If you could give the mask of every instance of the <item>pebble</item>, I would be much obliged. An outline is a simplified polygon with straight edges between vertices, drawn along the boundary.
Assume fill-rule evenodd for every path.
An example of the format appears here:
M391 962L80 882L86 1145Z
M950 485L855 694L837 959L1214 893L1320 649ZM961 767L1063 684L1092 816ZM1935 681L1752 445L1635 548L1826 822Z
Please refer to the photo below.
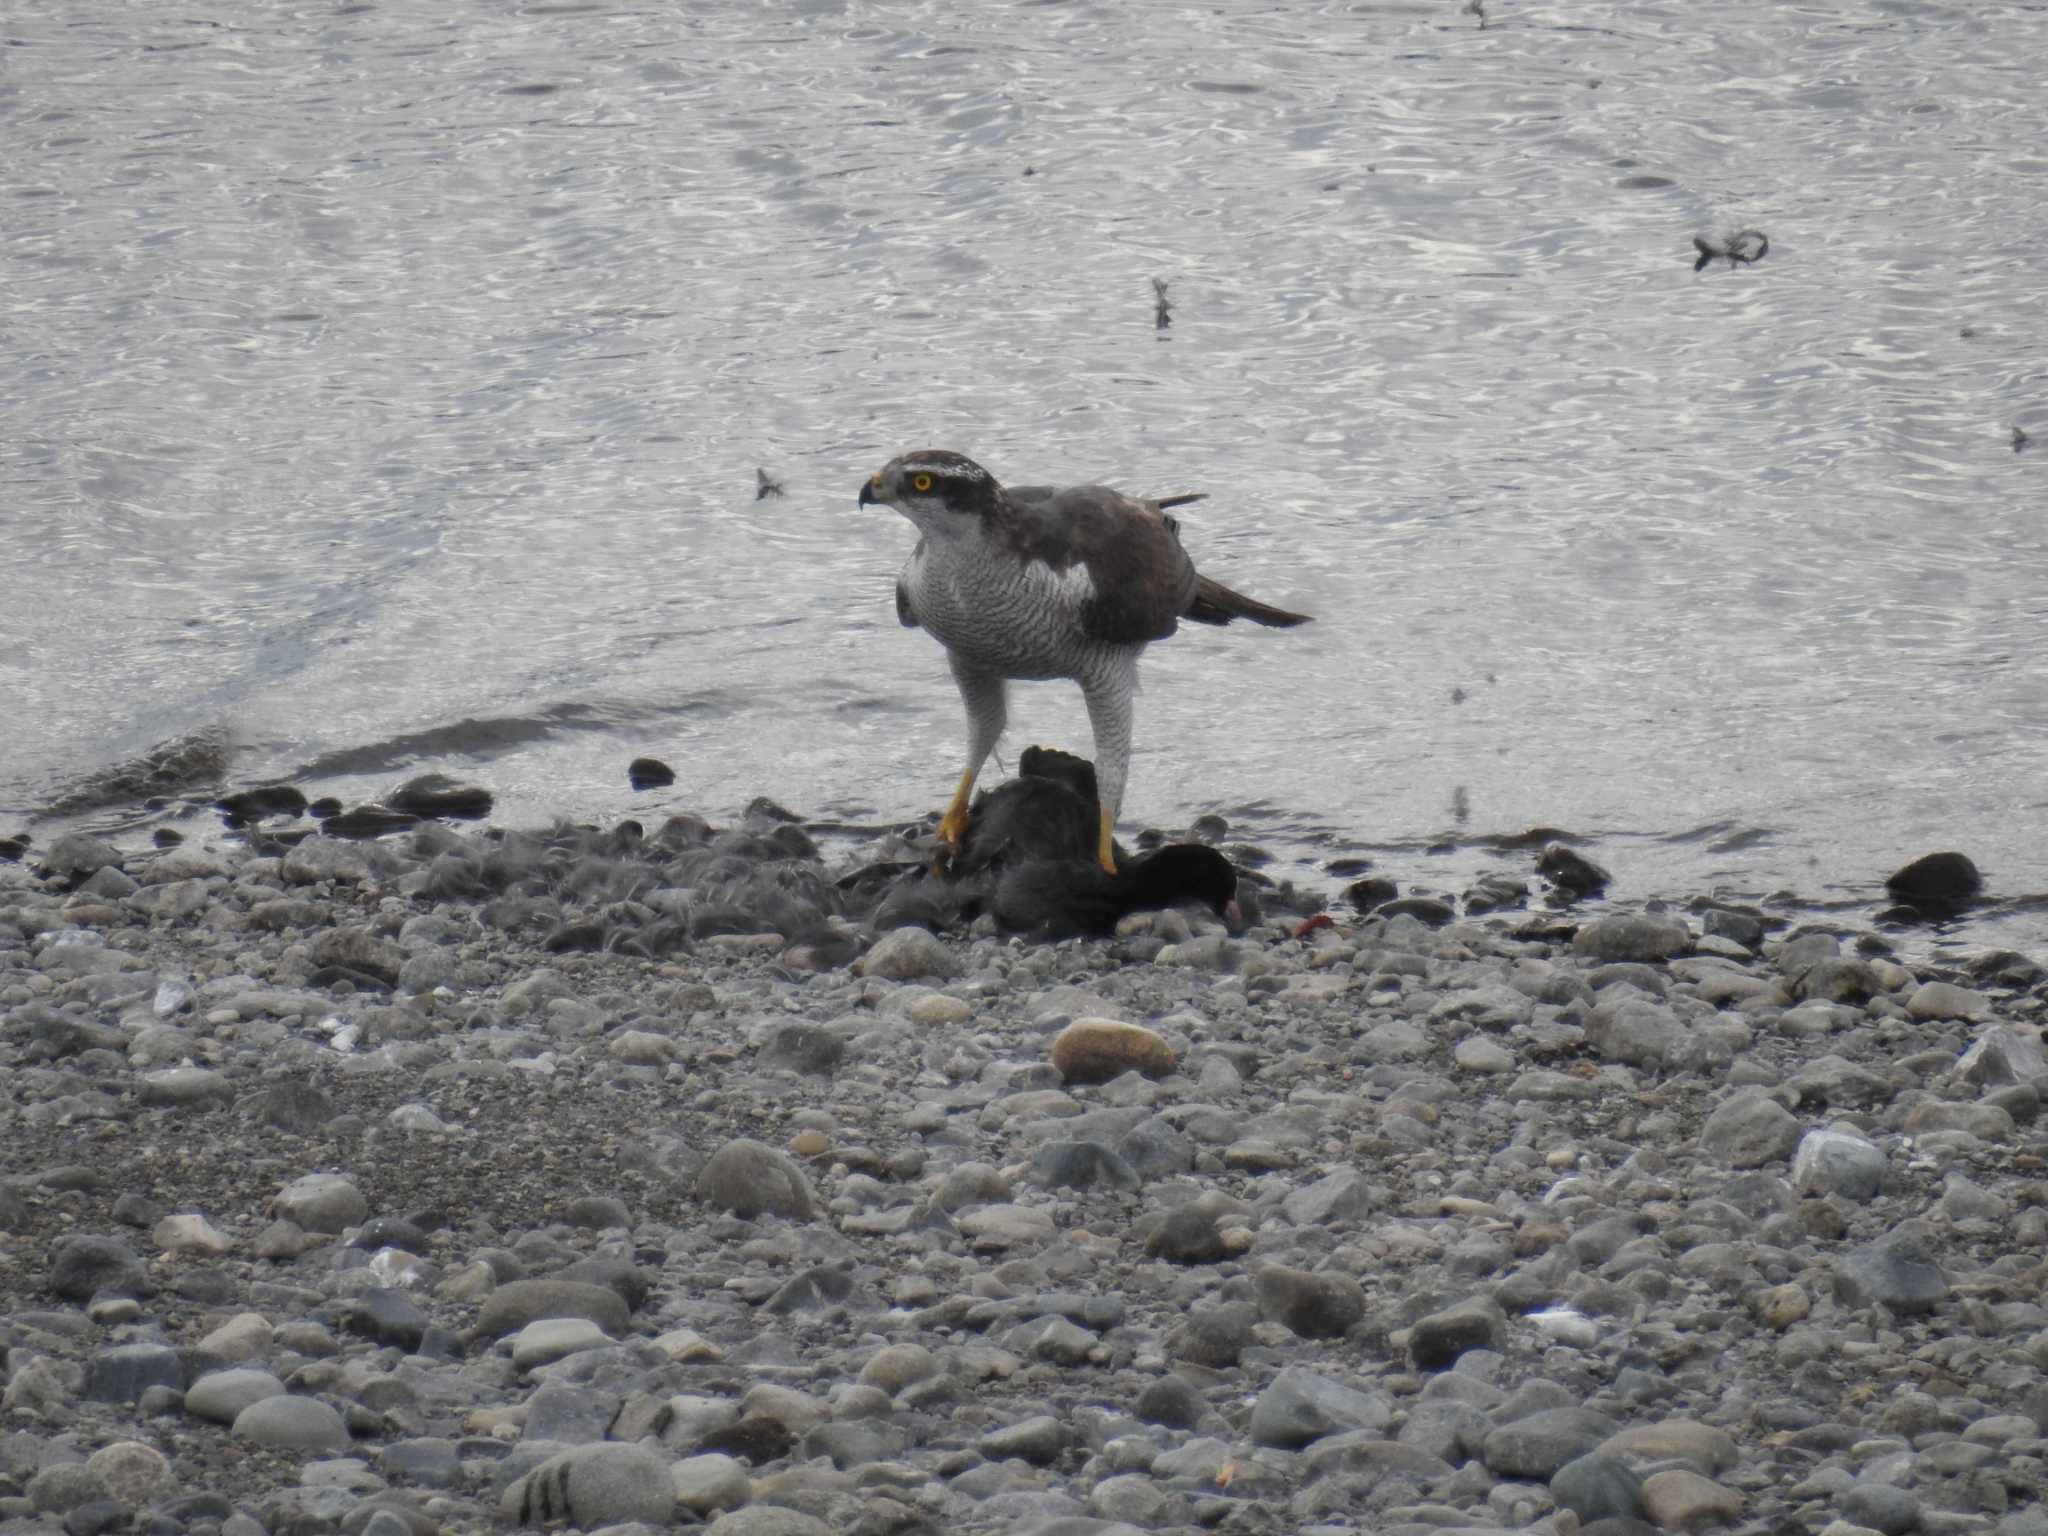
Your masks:
M697 1197L743 1218L769 1213L807 1221L816 1211L817 1198L803 1170L787 1155L759 1141L744 1138L725 1143L707 1162L697 1181Z
M1854 1129L1816 1128L1802 1136L1792 1158L1791 1173L1794 1186L1805 1193L1832 1194L1858 1202L1872 1199L1882 1187L1890 1163L1884 1151Z
M629 1325L630 1313L625 1301L612 1288L580 1280L550 1279L514 1280L493 1289L484 1301L475 1321L476 1333L495 1338L518 1331L539 1320L570 1318L585 1320L609 1335L623 1334Z
M1645 1479L1642 1491L1643 1506L1652 1523L1666 1530L1691 1531L1706 1525L1732 1523L1744 1512L1742 1494L1690 1470L1672 1469L1654 1473Z
M1049 1052L1053 1068L1068 1083L1105 1083L1130 1070L1154 1078L1167 1076L1178 1064L1173 1048L1163 1036L1143 1026L1102 1018L1081 1018L1064 1028L1054 1039Z
M367 1201L355 1184L342 1176L326 1173L309 1173L295 1180L280 1190L272 1203L275 1214L309 1232L337 1234L349 1226L360 1222L369 1214Z
M299 1452L346 1451L352 1443L341 1415L328 1404L310 1396L278 1395L256 1400L240 1411L232 1421L232 1433L263 1446Z
M673 1520L677 1497L668 1460L636 1444L599 1443L579 1446L553 1456L505 1488L498 1506L502 1518L527 1527L562 1522L588 1530L635 1522L661 1527Z

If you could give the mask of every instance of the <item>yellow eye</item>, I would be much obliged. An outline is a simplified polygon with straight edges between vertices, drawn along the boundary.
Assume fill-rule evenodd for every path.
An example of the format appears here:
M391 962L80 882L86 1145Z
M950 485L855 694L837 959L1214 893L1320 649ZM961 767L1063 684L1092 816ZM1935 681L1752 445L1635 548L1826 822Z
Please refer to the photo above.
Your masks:
M925 473L920 473L913 476L912 483L915 490L920 493L930 492L933 484L933 477Z

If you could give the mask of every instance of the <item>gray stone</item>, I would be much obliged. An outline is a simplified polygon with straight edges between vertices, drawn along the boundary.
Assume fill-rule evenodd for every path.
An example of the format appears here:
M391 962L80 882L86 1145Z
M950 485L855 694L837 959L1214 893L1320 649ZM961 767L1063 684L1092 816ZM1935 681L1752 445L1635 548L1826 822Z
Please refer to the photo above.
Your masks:
M1684 922L1643 914L1621 913L1602 917L1580 928L1573 941L1573 952L1581 958L1602 961L1663 961L1689 952L1692 947L1692 935Z
M605 1346L613 1342L604 1330L586 1318L549 1318L534 1321L517 1331L510 1340L515 1368L527 1372L576 1353Z
M137 1081L137 1093L140 1103L155 1106L183 1107L233 1099L234 1087L223 1073L200 1067L172 1067L142 1074Z
M386 1476L429 1487L450 1488L457 1486L462 1480L461 1460L456 1441L440 1436L425 1436L390 1442L383 1447L379 1457L380 1467Z
M1183 1173L1193 1166L1197 1155L1196 1142L1163 1117L1154 1115L1141 1121L1122 1134L1115 1142L1115 1149L1141 1181L1155 1181Z
M895 929L881 937L854 967L861 975L894 980L913 980L928 977L950 977L958 974L961 965L956 955L934 934L920 927L904 927Z
M1751 1088L1734 1093L1709 1115L1698 1137L1701 1150L1732 1168L1755 1168L1790 1156L1800 1137L1799 1121L1775 1101Z
M89 1400L112 1403L134 1403L152 1386L180 1388L184 1377L178 1351L167 1345L144 1342L110 1347L95 1354L88 1365L85 1394Z
M313 1172L301 1177L285 1187L273 1200L274 1213L310 1232L336 1234L364 1220L368 1211L367 1201L354 1184L339 1175Z
M155 1292L144 1263L127 1244L114 1237L83 1234L60 1239L55 1246L47 1281L50 1292L64 1300L85 1301L100 1293L141 1298Z
M210 1372L193 1381L185 1396L185 1409L190 1415L213 1422L233 1425L247 1408L260 1401L285 1394L287 1389L282 1381L269 1371L248 1367Z
M1925 1021L1973 1020L1988 1011L1988 1000L1983 992L1942 981L1929 981L1916 988L1907 999L1906 1006L1910 1017Z
M1392 1423L1392 1407L1385 1398L1355 1389L1303 1368L1289 1366L1278 1373L1254 1403L1248 1433L1255 1444L1295 1450L1327 1435L1357 1431L1384 1432Z
M1338 1338L1364 1318L1366 1305L1363 1289L1351 1276L1333 1272L1309 1272L1273 1265L1260 1271L1255 1281L1261 1315L1304 1338Z
M588 1529L633 1522L665 1527L675 1516L676 1496L668 1461L640 1445L601 1442L573 1448L550 1458L506 1488L500 1499L500 1516L525 1527L561 1522Z
M727 1142L708 1160L698 1178L696 1192L699 1199L743 1217L773 1214L806 1221L815 1216L818 1202L806 1175L790 1157L759 1141L743 1138ZM897 930L901 932L925 932L921 930Z
M1453 1365L1462 1354L1475 1349L1499 1349L1507 1338L1506 1317L1500 1305L1485 1297L1476 1297L1418 1320L1409 1330L1408 1353L1413 1366L1422 1370L1441 1370Z
M308 946L308 958L315 967L338 967L370 977L388 986L396 984L405 955L397 944L358 926L337 925L321 929Z
M1888 1080L1874 1071L1833 1054L1825 1054L1808 1063L1787 1080L1787 1086L1798 1094L1801 1105L1873 1105L1887 1102L1893 1097L1893 1088Z
M713 1453L684 1458L670 1467L672 1485L678 1503L687 1511L701 1517L745 1504L751 1496L752 1480L745 1465L733 1457Z
M917 1343L901 1343L885 1346L874 1353L861 1368L858 1379L862 1384L874 1386L893 1395L912 1385L941 1374L944 1368L940 1360L929 1348Z
M46 1467L29 1479L25 1491L28 1498L38 1512L48 1514L64 1514L86 1505L108 1499L110 1491L101 1473L79 1461Z
M54 840L41 854L42 866L55 876L76 880L108 867L118 868L123 860L119 850L104 840L85 832L67 832Z
M1869 1201L1880 1191L1889 1165L1884 1152L1859 1135L1826 1127L1808 1132L1800 1141L1792 1160L1791 1175L1795 1187L1806 1193L1835 1194L1854 1201Z
M811 1076L829 1076L837 1070L846 1053L846 1042L840 1035L820 1025L793 1021L776 1026L758 1052L757 1065L764 1069L778 1069Z
M1140 1419L1178 1429L1194 1429L1208 1411L1208 1404L1197 1387L1180 1374L1168 1374L1149 1383L1140 1393L1134 1409Z
M1854 1250L1838 1261L1835 1268L1836 1295L1843 1304L1858 1307L1878 1304L1904 1316L1934 1311L1950 1294L1949 1283L1918 1232L1906 1228Z
M1903 1536L1920 1525L1922 1514L1919 1500L1903 1488L1877 1482L1859 1482L1842 1491L1836 1504L1843 1516L1861 1526L1880 1532L1885 1536Z
M1493 1427L1486 1414L1470 1404L1450 1399L1420 1401L1410 1408L1396 1437L1398 1443L1428 1453L1451 1465L1461 1465L1476 1458L1487 1434ZM1455 1379L1448 1375L1435 1378L1438 1382Z
M267 1397L249 1404L233 1419L232 1434L268 1447L303 1452L340 1452L348 1450L352 1440L340 1415L329 1405L314 1398L287 1394Z
M1172 1357L1212 1369L1224 1369L1238 1365L1245 1347L1250 1343L1257 1317L1252 1308L1244 1303L1226 1303L1218 1305L1199 1305L1192 1308L1185 1322L1173 1329L1168 1337L1167 1348Z
M1860 1004L1886 991L1874 969L1865 961L1849 957L1837 956L1820 960L1795 976L1792 983L1793 994L1800 1000Z
M2031 1083L2048 1076L2048 1055L2038 1033L1999 1022L1985 1028L1959 1060L1958 1069L1966 1080L1981 1087L2002 1087L2022 1083Z
M1643 1477L1621 1458L1594 1452L1573 1459L1558 1469L1550 1478L1549 1489L1560 1505L1572 1511L1584 1523L1610 1518L1641 1519L1643 1515L1642 1493Z
M994 1461L1018 1458L1035 1465L1048 1465L1058 1459L1071 1441L1071 1431L1060 1419L1047 1415L1036 1415L985 1434L978 1440L977 1449L985 1456Z
M1498 1477L1528 1477L1547 1480L1569 1463L1594 1451L1618 1429L1614 1421L1601 1414L1579 1407L1559 1407L1539 1411L1496 1426L1486 1437L1480 1452L1487 1469Z
M535 1321L550 1318L584 1318L613 1336L622 1335L631 1323L626 1302L610 1287L587 1282L551 1279L515 1280L499 1286L484 1300L476 1324L477 1333L494 1339L515 1332Z
M1141 1183L1138 1173L1125 1158L1103 1143L1094 1141L1056 1141L1041 1145L1031 1156L1031 1171L1033 1180L1048 1189L1087 1189L1099 1186L1118 1189L1137 1189Z
M1281 1209L1289 1221L1303 1226L1323 1226L1339 1220L1355 1220L1370 1213L1379 1202L1373 1183L1361 1170L1345 1166L1285 1196Z
M1585 1027L1585 1041L1605 1059L1650 1069L1694 1065L1707 1051L1708 1041L1686 1025L1668 1005L1630 991L1604 1000L1590 1012Z
M522 1439L576 1445L604 1441L619 1407L616 1397L564 1380L544 1380L527 1400Z

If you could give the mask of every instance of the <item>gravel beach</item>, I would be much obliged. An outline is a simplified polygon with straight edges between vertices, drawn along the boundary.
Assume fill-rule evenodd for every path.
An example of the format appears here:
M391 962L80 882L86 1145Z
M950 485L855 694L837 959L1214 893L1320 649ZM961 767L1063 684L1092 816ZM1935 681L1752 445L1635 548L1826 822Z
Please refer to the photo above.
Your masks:
M766 817L725 835L688 817L648 835L456 831L433 822L376 842L323 836L129 854L76 834L0 868L0 1533L415 1536L561 1522L591 1531L702 1527L721 1536L1536 1531L2048 1536L2048 1148L2047 957L1985 952L1942 970L1901 965L1876 933L1702 901L1662 910L1541 910L1498 888L1458 907L1308 922L1277 900L1236 935L1204 911L1137 914L1111 939L1034 945L992 930L871 932L831 912L845 872L910 851L883 838L823 862L803 827Z

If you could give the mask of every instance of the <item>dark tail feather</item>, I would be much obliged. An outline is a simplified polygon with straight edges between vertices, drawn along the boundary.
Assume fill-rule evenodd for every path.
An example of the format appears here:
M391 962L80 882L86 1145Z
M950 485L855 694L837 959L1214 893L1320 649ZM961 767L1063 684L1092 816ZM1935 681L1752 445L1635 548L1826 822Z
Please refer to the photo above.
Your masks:
M1198 577L1197 591L1184 616L1199 622L1223 626L1238 618L1245 618L1269 627L1290 627L1311 621L1311 616L1279 609L1240 594L1207 577Z

